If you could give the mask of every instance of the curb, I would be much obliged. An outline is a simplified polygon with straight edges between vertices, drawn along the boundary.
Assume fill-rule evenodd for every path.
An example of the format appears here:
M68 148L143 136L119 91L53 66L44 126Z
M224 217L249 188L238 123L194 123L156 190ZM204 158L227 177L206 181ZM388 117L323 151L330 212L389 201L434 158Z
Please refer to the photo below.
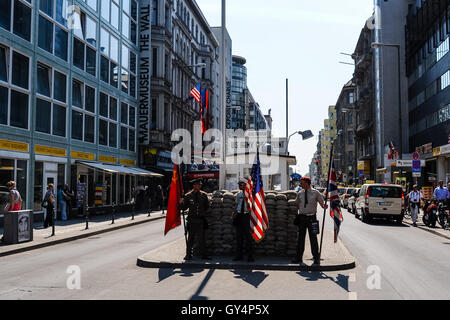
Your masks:
M444 235L432 229L420 226L415 227L417 228L426 231L433 234L449 240L450 240L450 237ZM413 226L413 223L408 221L403 220L403 222L411 226Z
M46 242L42 243L21 248L13 249L9 251L4 252L0 252L0 257L2 257L24 252L42 248L55 245L69 242L86 238L97 235L114 231L154 221L161 219L166 219L165 215L160 217L151 218L148 220L139 221L131 223L95 231L75 236L73 236L53 241Z
M357 266L354 261L348 264L324 266L302 266L298 265L264 264L245 264L223 263L215 264L196 262L180 263L156 262L146 261L138 257L137 262L137 266L144 268L154 268L193 269L216 269L220 270L227 269L259 270L270 271L311 271L315 272L328 271L340 271L353 269Z

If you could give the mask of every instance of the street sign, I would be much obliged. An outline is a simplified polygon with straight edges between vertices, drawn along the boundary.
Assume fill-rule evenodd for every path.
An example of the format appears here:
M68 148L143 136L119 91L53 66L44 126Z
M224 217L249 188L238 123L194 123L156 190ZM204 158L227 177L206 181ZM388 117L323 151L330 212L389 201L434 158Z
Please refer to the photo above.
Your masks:
M420 156L417 152L414 152L412 155L413 160L419 160Z
M421 161L419 160L413 160L412 163L412 169L413 177L420 177L421 175Z
M412 167L413 163L414 160L397 160L396 162L396 166L399 167ZM420 162L421 166L425 166L426 165L426 161L424 160L416 160Z

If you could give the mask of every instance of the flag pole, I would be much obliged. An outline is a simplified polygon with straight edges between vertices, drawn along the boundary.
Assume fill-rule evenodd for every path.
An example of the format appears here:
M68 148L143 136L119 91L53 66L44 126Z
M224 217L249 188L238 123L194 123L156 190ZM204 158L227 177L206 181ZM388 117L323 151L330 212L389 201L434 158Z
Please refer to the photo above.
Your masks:
M188 243L187 234L187 230L186 226L185 217L184 202L181 210L183 221L184 233L186 245L186 250L187 252ZM181 198L183 199L185 198L184 189L182 183L181 176L182 178L181 170L181 166L178 166L178 179L181 191Z
M327 184L326 193L325 205L327 205L329 194L330 178L332 159L333 159L334 145L334 141L332 141L331 144L330 156L328 172L328 180ZM326 207L324 210L322 228L321 237L319 255L319 261L320 261L322 250L323 238L325 221L326 213Z

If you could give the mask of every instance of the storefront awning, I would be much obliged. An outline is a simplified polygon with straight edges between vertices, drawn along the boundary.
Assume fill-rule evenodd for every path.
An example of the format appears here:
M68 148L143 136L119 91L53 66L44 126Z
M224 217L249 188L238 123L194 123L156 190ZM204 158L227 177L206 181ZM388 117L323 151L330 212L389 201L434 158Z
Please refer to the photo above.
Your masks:
M152 172L139 168L133 168L120 165L105 164L101 163L93 162L77 161L77 163L93 168L105 171L111 173L118 173L143 176L159 177L163 177L163 175Z

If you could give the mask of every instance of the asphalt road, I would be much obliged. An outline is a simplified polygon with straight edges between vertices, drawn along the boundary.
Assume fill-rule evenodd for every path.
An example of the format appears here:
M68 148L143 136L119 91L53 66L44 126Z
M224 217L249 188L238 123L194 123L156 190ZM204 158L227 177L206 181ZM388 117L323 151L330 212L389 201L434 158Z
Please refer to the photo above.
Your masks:
M403 226L379 224L367 225L354 219L352 215L346 213L341 233L344 243L357 258L358 267L354 270L322 273L270 271L150 269L136 267L136 257L183 236L181 228L171 231L167 237L163 237L164 219L81 240L1 258L0 299L135 299L200 300L204 299L217 300L267 299L280 300L323 299L329 300L368 299L450 299L449 271L450 261L449 241L424 231ZM331 232L331 220L327 220L327 232ZM80 282L72 281L79 270ZM374 275L374 271L380 270L379 282ZM370 283L371 291L367 285L368 278ZM368 266L374 266L367 272Z
M344 217L340 236L347 247L357 260L356 277L353 289L359 299L416 299L421 300L450 299L450 241L444 238L406 224L399 226L395 222L375 221L370 224L364 223L343 209ZM379 282L375 277L380 274Z

